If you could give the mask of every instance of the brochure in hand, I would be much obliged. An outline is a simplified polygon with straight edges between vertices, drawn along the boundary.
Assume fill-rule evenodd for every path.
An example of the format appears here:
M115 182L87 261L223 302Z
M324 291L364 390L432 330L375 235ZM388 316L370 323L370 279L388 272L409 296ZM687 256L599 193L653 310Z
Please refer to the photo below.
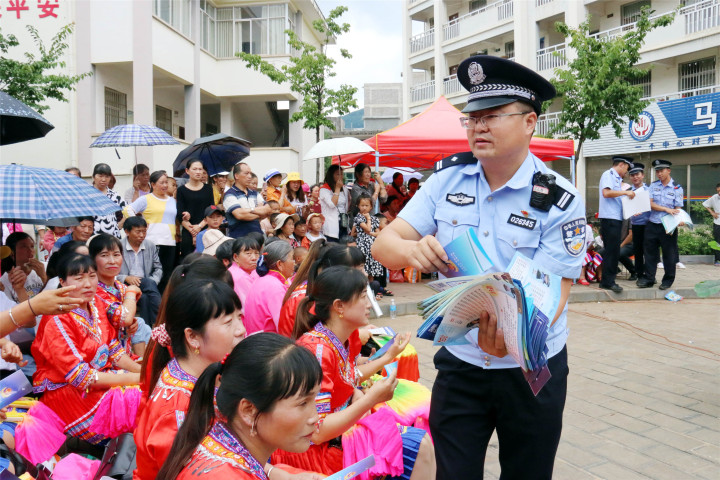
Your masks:
M375 459L373 454L338 472L326 478L326 480L349 480L367 471L375 465Z
M662 225L663 225L667 234L672 234L678 226L682 223L691 230L695 229L691 218L688 213L684 210L680 209L677 214L667 214L661 218Z
M470 343L470 338L476 339L480 313L484 311L495 314L499 327L503 330L507 351L522 369L533 391L536 395L551 376L547 367L547 350L546 341L551 320L555 316L560 300L560 277L544 270L522 254L516 253L506 272L490 273L480 276L467 276L467 271L488 270L476 264L457 272L464 276L432 282L428 285L439 292L417 304L425 320L418 331L418 337L434 341L434 345L458 345ZM457 240L447 246L453 246Z

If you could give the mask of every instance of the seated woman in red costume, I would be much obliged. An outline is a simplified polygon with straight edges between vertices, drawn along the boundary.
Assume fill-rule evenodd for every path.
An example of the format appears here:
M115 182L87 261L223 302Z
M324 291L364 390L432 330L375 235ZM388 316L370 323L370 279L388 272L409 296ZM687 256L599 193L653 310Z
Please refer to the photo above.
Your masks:
M308 255L299 268L285 296L279 319L278 333L292 338L295 322L296 313L301 301L306 295L307 288L323 270L332 266L348 266L364 273L365 257L359 248L331 243L327 243L323 239L313 242ZM398 362L397 377L415 382L419 380L419 364L417 352L412 345L408 345L396 359ZM362 343L365 344L371 336L368 328L374 327L370 325L366 328L361 328L359 332ZM388 340L384 338L372 337L382 347Z
M176 437L167 460L156 478L160 480L181 480L201 478L231 480L275 480L277 468L264 462L277 448L301 453L309 448L319 418L313 401L320 389L322 373L317 361L306 349L296 346L287 338L271 333L258 333L242 341L223 362L211 364L199 378L193 391L186 419ZM321 478L315 474L305 478ZM220 384L215 393L218 380Z
M324 270L311 285L309 294L299 306L295 329L298 344L308 348L321 364L323 372L322 386L316 400L317 409L321 418L319 429L312 436L313 445L307 452L298 454L280 451L273 455L273 461L327 474L333 473L371 453L375 454L377 464L369 471L374 476L390 475L394 478L417 479L435 479L434 452L431 441L423 429L396 425L397 415L388 408L377 404L392 401L398 382L393 372L386 378L377 380L363 392L357 387L385 365L390 364L409 342L410 334L399 335L385 354L378 359L360 364L358 360L361 346L357 329L367 325L370 303L367 294L367 279L363 272L344 266L333 266ZM342 435L342 450L336 440ZM376 407L378 411L366 417Z
M133 478L137 480L153 480L166 459L173 441L186 415L192 391L199 376L211 364L221 360L245 337L245 330L241 318L241 304L233 289L225 282L210 278L186 281L173 290L164 309L164 323L153 330L152 363L146 373L155 385L140 415L135 433L135 440L137 447L137 466Z
M138 396L131 396L126 389L117 389L113 387L135 386L139 383L140 365L130 359L124 352L117 338L117 332L109 322L103 309L97 307L102 301L96 296L98 280L94 261L89 256L74 254L63 259L57 268L61 286L75 286L74 296L83 298L83 302L80 307L60 315L46 315L42 317L31 351L37 365L37 370L33 377L34 392L43 394L40 405L47 407L61 420L64 434L80 438L93 444L103 444L109 436L96 430L96 421L107 420L97 412L106 411L108 402L114 401L132 402L139 400L139 389L133 387ZM30 435L26 440L20 439L18 444L26 444L29 449L40 448L33 445L32 432L26 432ZM18 437L24 430L21 424L18 428ZM39 420L41 416L37 410L35 418ZM33 418L33 408L27 414Z
M138 357L144 354L146 344L149 339L150 329L142 319L136 318L137 302L141 295L140 289L136 286L128 286L116 280L116 276L120 271L123 260L122 244L116 237L106 234L98 234L91 238L88 245L89 255L95 262L97 270L98 282L98 288L97 295L103 300L108 320L118 332L118 338L128 355L132 357L134 352Z

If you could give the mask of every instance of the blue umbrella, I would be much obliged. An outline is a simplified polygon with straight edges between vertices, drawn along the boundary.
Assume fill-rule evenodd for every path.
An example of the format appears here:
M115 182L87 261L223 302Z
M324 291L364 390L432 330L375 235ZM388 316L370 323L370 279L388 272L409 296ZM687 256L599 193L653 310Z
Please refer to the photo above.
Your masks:
M0 166L0 219L12 220L18 223L66 226L78 224L76 217L89 216L104 216L120 210L120 207L109 199L101 192L76 176L60 170L11 164Z
M189 161L198 158L204 165L210 177L225 172L231 171L234 166L250 154L249 148L253 143L243 139L220 133L214 135L198 138L188 147L179 153L173 164L173 170L176 176L182 176Z
M90 146L91 148L96 147L123 147L140 146L171 145L181 143L163 130L157 127L145 125L127 124L110 128L100 135Z

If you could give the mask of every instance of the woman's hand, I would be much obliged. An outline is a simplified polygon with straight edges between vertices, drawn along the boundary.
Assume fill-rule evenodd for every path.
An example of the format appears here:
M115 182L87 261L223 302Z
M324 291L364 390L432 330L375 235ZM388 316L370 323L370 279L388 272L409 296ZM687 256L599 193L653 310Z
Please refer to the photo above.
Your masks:
M393 344L388 350L385 355L389 358L389 362L393 361L396 357L402 353L409 343L411 336L410 332L405 332L407 333L397 335Z
M374 382L373 386L366 392L366 395L372 397L375 404L385 402L391 400L393 397L395 389L398 383L396 376L396 372L392 372L390 376Z
M79 307L83 301L81 298L71 297L70 295L76 287L74 286L68 286L53 290L46 290L33 297L30 302L34 312L39 315L54 315L68 312Z
M45 283L46 280L46 275L45 268L42 262L35 258L31 258L26 264L26 266L36 273Z
M24 286L27 279L27 275L21 268L17 267L13 267L8 274L8 278L14 290L17 292L20 290L24 290Z
M184 211L181 218L183 222L185 222L189 221L191 217L189 213L190 212Z
M0 355L4 361L11 363L17 364L19 367L23 367L27 365L29 361L24 361L22 354L19 348L16 344L9 340L4 342L4 343L0 351Z
M141 290L135 285L131 285L127 287L126 293L135 294L136 298L136 300L139 299L142 294Z

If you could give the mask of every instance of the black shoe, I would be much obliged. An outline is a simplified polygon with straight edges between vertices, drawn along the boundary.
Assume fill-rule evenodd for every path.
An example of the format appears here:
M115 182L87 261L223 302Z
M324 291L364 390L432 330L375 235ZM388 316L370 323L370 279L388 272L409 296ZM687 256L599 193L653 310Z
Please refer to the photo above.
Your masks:
M667 285L661 284L659 287L660 290L666 290L672 287L670 286L672 285Z
M628 279L630 281L635 281L639 278L638 277L634 272L633 275L632 273Z
M608 286L600 285L600 288L603 289L610 290L616 293L621 293L623 290L623 288L617 284L612 284L614 285Z
M636 282L637 287L640 288L650 288L654 286L654 282L651 282L645 279L641 279Z

